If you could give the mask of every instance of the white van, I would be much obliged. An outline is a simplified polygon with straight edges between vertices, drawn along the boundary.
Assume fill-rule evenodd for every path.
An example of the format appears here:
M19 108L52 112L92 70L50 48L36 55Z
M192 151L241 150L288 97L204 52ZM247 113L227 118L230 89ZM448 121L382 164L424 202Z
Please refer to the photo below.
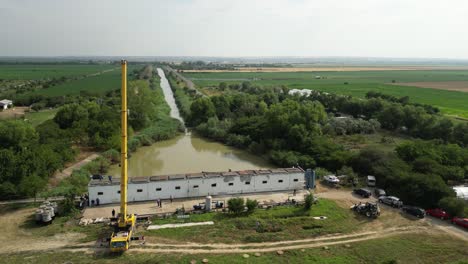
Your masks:
M367 177L367 185L371 187L375 187L376 185L376 180L375 176L369 175Z

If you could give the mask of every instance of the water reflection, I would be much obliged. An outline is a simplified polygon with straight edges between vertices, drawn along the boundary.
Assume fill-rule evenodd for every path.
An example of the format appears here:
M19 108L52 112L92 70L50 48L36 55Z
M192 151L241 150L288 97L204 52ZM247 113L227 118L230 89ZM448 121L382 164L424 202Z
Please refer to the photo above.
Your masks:
M159 142L147 147L142 147L132 154L128 162L128 171L129 177L147 176L207 171L222 171L251 169L270 168L273 166L261 158L241 150L229 147L219 143L207 140L189 132L184 135L180 135L172 139ZM171 109L171 117L179 119L183 122L173 96L173 94L168 82L162 70L158 68L158 73L161 78L161 85L166 100ZM120 167L117 165L112 165L108 173L120 178Z
M194 134L187 134L178 136L172 139L156 143L151 146L139 148L129 159L129 176L132 177L193 172L208 171L221 171L250 169L269 168L273 166L261 158L241 150L229 147L216 142L208 141ZM120 177L120 167L113 165L108 174Z

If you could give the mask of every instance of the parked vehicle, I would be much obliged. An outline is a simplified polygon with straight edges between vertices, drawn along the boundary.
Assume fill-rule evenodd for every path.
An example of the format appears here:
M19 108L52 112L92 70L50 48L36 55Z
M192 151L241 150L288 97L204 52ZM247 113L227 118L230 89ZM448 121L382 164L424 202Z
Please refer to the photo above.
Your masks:
M333 184L337 184L341 181L334 175L326 175L328 176L324 176L324 180L328 183Z
M352 206L351 207L352 210L357 212L358 213L366 216L370 218L377 218L380 214L380 210L379 206L375 203L365 202L367 203L363 203L355 204Z
M367 185L371 187L377 186L376 185L376 180L375 176L369 175L367 177Z
M419 218L423 218L425 217L425 213L424 209L418 207L412 206L403 206L402 209L404 212L410 214Z
M468 218L465 218L455 217L451 220L452 224L455 224L468 229Z
M434 217L439 218L443 220L446 219L450 219L451 217L448 213L443 210L439 208L435 208L433 209L428 209L426 210L426 214Z
M386 196L386 192L382 189L375 188L377 189L374 190L374 192L377 197Z
M371 192L369 190L362 188L358 189L354 189L353 192L354 193L361 196L365 198L369 198L371 196Z
M381 203L383 203L393 207L399 208L403 206L403 202L398 198L394 196L382 196L377 200Z

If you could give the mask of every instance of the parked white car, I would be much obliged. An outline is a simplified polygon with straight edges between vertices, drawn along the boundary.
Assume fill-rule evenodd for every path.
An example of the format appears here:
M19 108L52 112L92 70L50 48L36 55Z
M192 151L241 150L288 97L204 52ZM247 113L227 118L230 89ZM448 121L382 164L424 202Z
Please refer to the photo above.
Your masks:
M341 181L340 180L337 176L333 175L326 175L328 176L324 176L324 180L329 183L336 184L337 184Z

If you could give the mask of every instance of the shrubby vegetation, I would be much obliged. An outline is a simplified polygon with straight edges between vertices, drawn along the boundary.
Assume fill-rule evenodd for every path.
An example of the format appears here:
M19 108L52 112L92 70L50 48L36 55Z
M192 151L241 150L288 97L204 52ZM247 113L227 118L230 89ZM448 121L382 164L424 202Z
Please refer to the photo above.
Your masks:
M308 194L305 196L304 203L304 209L306 210L310 210L312 206L313 202L314 199L313 194Z
M168 72L170 73L166 75L169 82L174 95L175 100L181 115L185 120L188 120L191 114L190 108L193 101L197 96L195 91L187 88L183 82L177 79L173 72Z
M343 113L368 120L375 119L379 122L382 128L393 131L397 131L413 137L429 140L434 139L439 139L445 142L458 144L462 146L468 146L468 122L455 123L449 118L435 113L436 111L430 107L413 104L390 101L383 99L378 96L367 96L371 99L359 99L349 96L344 96L313 91L309 97L296 98L301 101L318 101L331 113Z
M44 190L50 176L55 172L63 168L65 163L73 160L76 153L76 146L87 146L99 151L104 151L102 158L97 159L80 170L73 172L72 176L61 182L51 195L84 192L91 173L104 173L111 162L119 162L120 140L120 91L108 91L105 97L98 98L90 97L80 97L80 101L75 101L61 107L54 118L43 123L35 128L23 121L0 121L0 141L2 145L0 151L0 199L34 196L39 192ZM130 81L128 86L129 128L129 150L134 151L140 146L149 145L156 141L163 140L175 136L181 125L178 121L169 117L170 109L166 103L161 89L152 89L147 79L153 76L148 72L151 68L146 67L141 75L144 80Z
M73 159L75 155L75 151L71 147L70 143L58 130L58 133L51 133L47 136L45 136L50 130L35 129L29 124L22 121L2 121L0 124L0 142L2 142L2 147L0 150L0 199L5 199L29 196L33 197L45 187L49 176L53 174L56 170L62 169L65 163Z
M66 178L59 183L59 185L43 194L45 196L68 196L73 197L78 194L81 194L87 192L87 186L90 179L90 175L97 174L102 174L106 172L110 165L112 161L107 158L100 157L95 160L87 164L79 169L72 172L71 176Z
M455 199L455 194L448 184L452 182L460 182L468 178L468 155L465 147L468 142L464 131L468 129L468 124L461 122L455 125L450 119L440 115L430 107L410 104L407 99L396 100L378 95L373 95L368 99L356 99L352 97L315 92L309 97L289 96L286 87L257 87L245 82L241 84L232 84L227 87L222 95L195 99L190 108L191 113L188 122L202 135L236 147L247 149L252 152L269 158L272 162L281 167L298 166L305 168L314 168L319 167L332 172L348 175L350 184L354 182L357 175L376 175L379 186L398 196L408 203L428 207L438 206L440 201L446 198ZM333 140L336 135L363 133L373 133L382 128L422 139L416 140L408 140L397 148L395 153L374 148L366 148L358 152L350 152ZM341 119L334 116L349 115Z
M241 214L244 210L245 206L244 205L244 200L245 199L237 197L239 198L230 198L228 201L228 207L229 211L236 215L237 215Z
M375 132L380 129L380 123L375 119L365 120L361 118L354 118L342 117L340 118L332 117L327 125L323 129L324 133L334 135L341 135L364 134L371 134Z

